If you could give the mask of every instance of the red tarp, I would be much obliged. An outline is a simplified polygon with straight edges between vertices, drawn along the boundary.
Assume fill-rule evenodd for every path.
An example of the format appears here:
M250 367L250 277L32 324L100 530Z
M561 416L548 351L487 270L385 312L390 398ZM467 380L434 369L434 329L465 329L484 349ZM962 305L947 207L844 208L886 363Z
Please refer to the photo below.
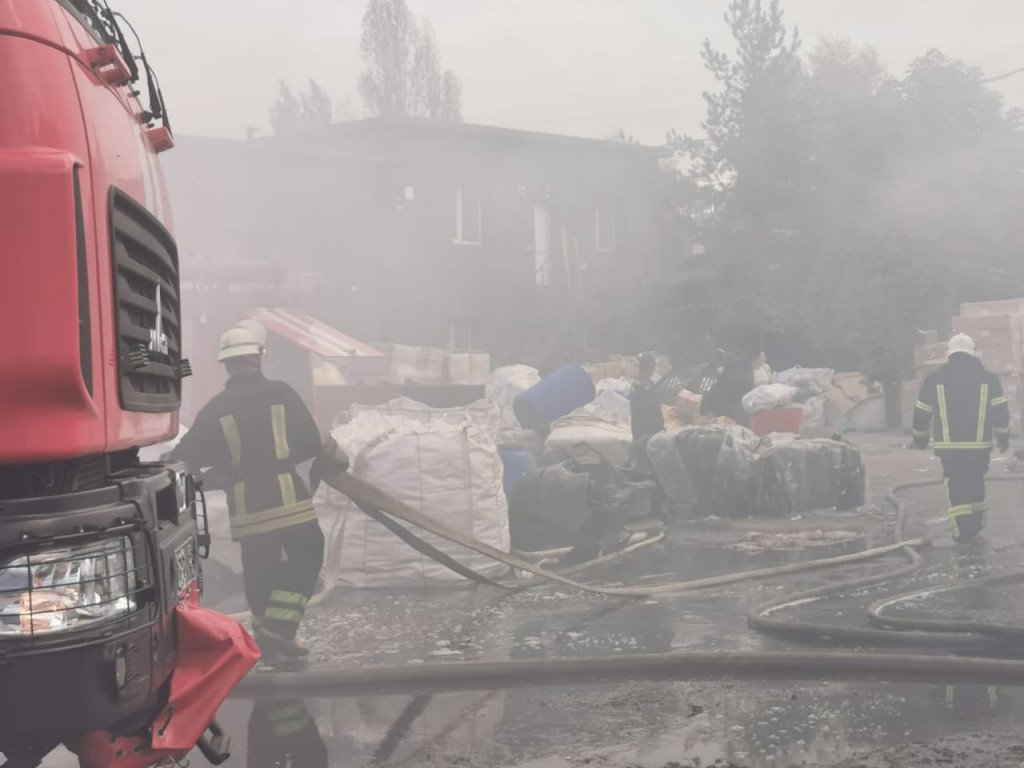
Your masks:
M180 757L192 749L216 716L218 709L240 679L246 675L259 659L259 648L242 626L227 616L202 608L180 605L176 609L178 663L172 675L169 701L152 723L152 738L112 738L108 732L94 732L67 746L78 755L81 768L106 768L111 765L126 768L147 768L167 756Z

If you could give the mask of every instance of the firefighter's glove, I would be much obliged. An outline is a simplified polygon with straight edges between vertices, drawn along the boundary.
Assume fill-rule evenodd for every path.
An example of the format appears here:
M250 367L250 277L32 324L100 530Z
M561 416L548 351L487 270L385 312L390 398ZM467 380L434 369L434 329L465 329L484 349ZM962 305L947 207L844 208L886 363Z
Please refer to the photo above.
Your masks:
M1001 454L1005 454L1009 449L1009 434L997 434L997 443Z
M337 474L348 470L350 463L348 455L333 437L328 436L323 440L321 457L324 462L324 467L327 472L331 474Z
M323 438L321 454L314 461L310 471L310 477L311 493L315 493L324 477L331 477L348 470L350 464L348 456L332 437Z

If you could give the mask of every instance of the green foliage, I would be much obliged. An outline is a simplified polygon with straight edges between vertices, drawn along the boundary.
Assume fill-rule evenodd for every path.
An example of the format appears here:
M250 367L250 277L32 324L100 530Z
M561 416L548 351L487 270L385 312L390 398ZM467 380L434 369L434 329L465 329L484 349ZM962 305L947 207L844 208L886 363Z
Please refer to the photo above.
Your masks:
M703 138L670 137L691 162L691 175L704 199L699 234L720 268L713 290L718 326L762 328L802 338L841 357L855 356L865 372L887 382L908 375L918 328L943 327L960 300L989 298L1000 290L1021 291L1024 248L1024 158L1017 114L1005 112L998 94L986 88L980 72L932 50L914 61L901 81L886 72L873 49L838 40L824 40L804 59L799 54L799 36L787 30L778 1L731 0L725 18L732 32L735 50L725 53L705 42L703 57L718 86L705 96L707 111Z

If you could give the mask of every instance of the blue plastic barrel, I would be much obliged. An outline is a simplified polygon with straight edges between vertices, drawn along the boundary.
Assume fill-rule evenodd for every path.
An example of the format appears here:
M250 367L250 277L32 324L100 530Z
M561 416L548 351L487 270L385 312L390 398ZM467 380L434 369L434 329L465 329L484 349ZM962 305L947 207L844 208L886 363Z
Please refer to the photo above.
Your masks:
M513 403L514 412L521 425L526 429L542 430L547 429L551 422L593 401L596 396L596 390L593 382L585 370L578 363L569 363L558 369L518 396Z
M501 445L498 450L504 467L503 480L503 487L506 497L519 485L532 467L531 455L522 447L517 445Z

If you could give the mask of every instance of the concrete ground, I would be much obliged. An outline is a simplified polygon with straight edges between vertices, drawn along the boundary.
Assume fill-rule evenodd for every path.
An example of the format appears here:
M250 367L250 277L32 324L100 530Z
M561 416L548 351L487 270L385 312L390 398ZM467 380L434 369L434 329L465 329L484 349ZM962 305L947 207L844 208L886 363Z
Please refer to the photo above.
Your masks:
M299 701L317 727L299 738L267 740L265 725L248 729L252 702L228 701L221 720L237 741L229 766L402 766L486 768L676 768L680 766L830 766L837 768L1024 765L1024 689L1010 687L915 685L866 682L770 684L723 682L639 682L610 685L553 686L514 690ZM449 664L472 659L497 660L687 651L800 649L748 630L744 617L749 608L776 596L839 579L891 569L904 560L895 555L880 562L771 580L741 583L707 593L655 600L614 600L555 586L509 595L490 590L386 591L338 590L330 602L311 611L304 634L317 663L348 667L367 664ZM855 436L868 465L871 503L862 514L733 527L715 521L676 523L667 542L585 576L594 583L663 583L842 553L892 541L894 513L884 502L885 491L899 483L940 477L939 465L929 452L904 450L905 439L896 435ZM907 534L935 540L922 571L899 582L789 610L782 615L864 626L864 608L878 597L946 581L1024 569L1023 483L991 483L991 516L983 543L965 550L953 546L941 487L908 492ZM913 606L924 615L962 616L1024 625L1019 587L969 591ZM1006 459L993 460L992 476L1006 471ZM322 743L328 756L325 764L317 755ZM47 765L66 765L59 757Z

